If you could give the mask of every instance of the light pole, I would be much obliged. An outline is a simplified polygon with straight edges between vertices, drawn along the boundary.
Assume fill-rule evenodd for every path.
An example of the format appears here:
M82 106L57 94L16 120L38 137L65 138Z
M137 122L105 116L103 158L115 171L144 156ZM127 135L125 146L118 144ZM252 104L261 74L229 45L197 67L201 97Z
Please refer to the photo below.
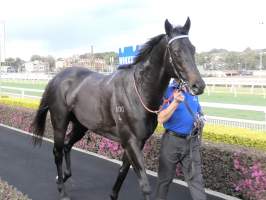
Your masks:
M5 58L3 54L5 53L5 23L4 21L0 21L0 94L1 92L1 84L2 78L1 80L2 70L2 59Z
M263 54L265 54L266 52L261 51L260 54L260 60L259 69L262 70L263 68L263 60L262 57L263 59Z
M263 60L262 62L263 54L266 53L262 51L264 50L261 50L260 55L260 59L259 70L262 70L263 66ZM262 27L263 28L264 22L262 18L259 22L260 27ZM263 30L262 28L261 31L263 34Z

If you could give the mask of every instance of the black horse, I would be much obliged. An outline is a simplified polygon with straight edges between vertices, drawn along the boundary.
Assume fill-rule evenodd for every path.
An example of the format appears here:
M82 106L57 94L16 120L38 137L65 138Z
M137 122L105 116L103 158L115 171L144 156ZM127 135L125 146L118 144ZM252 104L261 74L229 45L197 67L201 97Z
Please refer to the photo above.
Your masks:
M124 149L123 162L116 181L113 187L111 195L112 200L118 199L118 193L131 165L132 165L139 181L140 187L146 200L150 199L151 190L145 170L142 149L146 141L153 133L157 125L157 115L164 92L169 84L170 78L174 78L187 83L189 89L192 94L197 95L203 93L205 84L200 75L195 63L195 48L189 40L188 35L190 27L190 19L188 18L184 26L173 27L167 19L165 22L165 28L166 34L162 34L155 37L148 41L142 48L132 64L123 67L112 74L106 76L89 70L85 68L74 67L68 68L59 73L50 81L45 90L38 110L32 125L32 130L35 136L34 139L35 143L41 143L42 137L44 133L46 116L49 110L54 133L54 147L53 151L58 174L57 184L61 199L69 199L65 191L64 183L71 175L70 156L70 152L73 145L82 138L87 131L91 131L98 134L120 143ZM66 131L70 121L73 124L69 139L65 140ZM66 165L66 169L63 175L62 163L64 154Z

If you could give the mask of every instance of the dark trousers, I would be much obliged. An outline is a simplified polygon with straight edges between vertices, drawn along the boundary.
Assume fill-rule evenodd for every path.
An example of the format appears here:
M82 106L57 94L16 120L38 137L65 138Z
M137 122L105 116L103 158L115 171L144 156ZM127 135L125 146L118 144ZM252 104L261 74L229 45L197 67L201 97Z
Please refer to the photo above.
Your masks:
M162 138L161 145L159 160L159 164L158 179L156 193L156 200L166 200L170 184L175 176L177 163L180 162L183 174L188 185L193 200L206 200L206 193L205 193L201 167L200 141L198 137L191 138L191 141L185 138L181 138L168 133L165 133ZM189 149L192 148L192 151Z

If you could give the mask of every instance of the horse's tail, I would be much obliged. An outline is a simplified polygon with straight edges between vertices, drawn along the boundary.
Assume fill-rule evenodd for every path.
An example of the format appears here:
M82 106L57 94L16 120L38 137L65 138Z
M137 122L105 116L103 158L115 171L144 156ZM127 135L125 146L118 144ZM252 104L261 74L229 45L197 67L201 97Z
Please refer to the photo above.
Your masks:
M30 130L33 134L33 145L36 146L37 144L40 145L42 144L42 141L45 129L46 119L47 113L49 109L48 104L48 98L47 93L49 87L49 83L43 94L40 104L33 121L31 125Z

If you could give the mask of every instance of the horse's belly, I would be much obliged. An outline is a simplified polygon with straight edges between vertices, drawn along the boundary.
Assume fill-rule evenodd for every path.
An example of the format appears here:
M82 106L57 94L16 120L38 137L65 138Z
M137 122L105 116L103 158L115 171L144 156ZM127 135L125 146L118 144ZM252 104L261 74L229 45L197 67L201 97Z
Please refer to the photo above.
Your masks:
M90 105L86 105L88 106L75 106L73 110L72 110L75 116L79 122L83 125L88 128L88 130L98 133L102 135L101 133L107 133L115 136L116 138L116 124L110 112L99 107Z

